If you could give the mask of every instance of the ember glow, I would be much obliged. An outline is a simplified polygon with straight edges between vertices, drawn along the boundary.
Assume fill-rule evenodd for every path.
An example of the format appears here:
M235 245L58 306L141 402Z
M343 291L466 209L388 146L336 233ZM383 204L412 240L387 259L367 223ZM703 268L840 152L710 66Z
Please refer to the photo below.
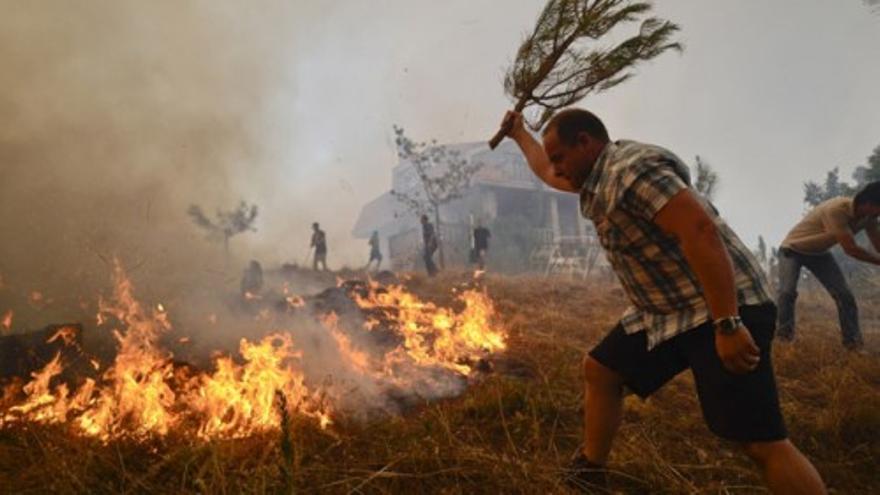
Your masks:
M459 312L423 301L399 286L381 287L373 283L360 295L353 295L357 306L372 317L356 329L346 328L333 312L316 317L322 337L329 343L339 376L316 376L305 368L303 348L297 344L293 331L277 330L255 341L241 338L237 356L215 355L209 370L201 371L174 361L172 353L159 345L162 337L172 330L171 317L162 305L146 306L135 298L133 285L116 263L112 298L98 300L100 331L112 331L118 349L114 360L105 364L90 358L95 376L61 380L66 366L60 352L19 391L21 399L0 413L0 428L23 422L66 425L77 433L107 441L121 438L142 439L165 436L173 431L188 431L203 439L241 438L280 427L282 415L279 404L283 402L287 413L313 419L322 429L332 425L334 417L352 409L352 389L407 390L429 383L443 383L446 396L462 391L447 383L466 383L475 362L505 348L505 332L493 327L494 307L485 292L469 289L458 295ZM75 327L63 327L48 340L76 346ZM380 325L392 338L380 350L366 343ZM287 297L289 306L305 307L305 300L298 296L294 306ZM188 336L174 339L174 343L190 342ZM443 396L417 391L419 397Z
M299 308L305 306L305 302L302 297L294 295L290 296L287 296L285 299L288 304L291 308Z
M11 331L12 324L14 313L11 309L5 312L0 320L0 324L4 333L7 333Z

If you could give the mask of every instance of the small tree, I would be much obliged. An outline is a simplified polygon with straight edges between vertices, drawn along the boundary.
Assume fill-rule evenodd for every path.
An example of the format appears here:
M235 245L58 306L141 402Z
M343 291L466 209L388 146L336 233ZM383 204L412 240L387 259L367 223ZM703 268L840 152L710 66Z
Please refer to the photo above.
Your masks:
M443 145L438 145L435 139L429 143L415 142L405 135L404 129L395 125L394 129L398 158L411 164L419 180L421 187L410 191L391 190L391 194L416 215L431 213L434 219L438 238L439 261L441 269L446 267L442 237L440 210L441 206L462 197L471 184L472 177L484 164L477 162L472 162L462 156L460 152Z
M868 183L880 180L880 145L878 145L867 159L867 165L857 167L853 173L853 178L856 182L858 188Z
M214 241L223 241L225 254L228 258L229 248L229 239L234 236L247 231L256 231L254 224L258 211L257 205L249 205L245 201L241 201L237 208L229 210L217 210L214 220L208 218L199 205L192 205L188 208L187 212L197 226L206 231L208 239Z
M766 273L771 284L775 287L777 274L778 258L778 251L776 247L768 249L765 239L759 235L757 248L754 254L761 267Z
M852 174L853 184L840 180L839 168L835 167L827 173L824 183L810 181L804 182L804 202L809 206L813 207L828 199L840 196L851 196L868 183L880 180L880 145L878 145L866 159L866 164L857 166Z
M770 249L770 253L769 257L767 261L767 272L770 284L774 289L777 288L779 276L779 249L775 247Z
M829 199L840 196L851 196L856 193L856 189L848 183L840 180L839 168L836 167L827 173L825 181L823 184L811 181L804 182L804 202L812 208Z
M759 235L758 240L758 245L757 250L755 254L759 262L765 267L768 261L768 257L767 246L763 236Z
M696 156L696 162L695 169L696 175L694 187L698 192L711 201L713 200L719 183L719 178L717 173L712 169L710 165L698 156Z

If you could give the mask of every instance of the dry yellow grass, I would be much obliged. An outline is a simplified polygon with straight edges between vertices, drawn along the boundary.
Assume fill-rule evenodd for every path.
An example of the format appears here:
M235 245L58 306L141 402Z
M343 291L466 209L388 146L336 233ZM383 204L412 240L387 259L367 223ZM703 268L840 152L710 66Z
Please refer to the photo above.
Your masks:
M510 335L508 353L499 359L497 371L469 388L462 397L419 406L402 417L376 418L366 422L342 419L326 433L310 422L293 417L287 430L244 440L202 443L173 435L149 444L115 443L107 445L69 435L64 428L31 426L0 430L0 493L24 493L564 493L557 476L580 440L582 385L579 366L583 353L613 325L625 304L622 293L607 281L575 282L539 278L490 276L486 283ZM777 345L774 354L785 416L793 439L814 462L835 494L880 494L880 389L879 334L867 334L869 356L850 355L841 348L833 307L825 296L810 296L801 301L799 337L795 344ZM616 493L761 493L765 490L749 462L733 445L715 439L703 425L690 377L685 373L648 401L628 398L626 417L611 460ZM464 280L465 275L449 274L433 281L414 276L407 284L416 292L440 302L449 302L448 285Z

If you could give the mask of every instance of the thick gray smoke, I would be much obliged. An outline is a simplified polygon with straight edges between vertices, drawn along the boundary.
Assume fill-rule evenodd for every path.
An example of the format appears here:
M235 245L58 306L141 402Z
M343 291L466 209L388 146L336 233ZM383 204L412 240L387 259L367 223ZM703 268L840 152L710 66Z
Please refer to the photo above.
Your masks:
M138 2L92 1L74 6L40 1L15 4L0 17L0 136L0 272L7 287L24 292L38 290L59 299L64 292L90 297L110 279L108 260L117 255L142 287L163 299L194 284L233 282L243 261L254 255L248 233L232 240L232 259L225 259L220 245L206 241L185 213L190 204L200 204L208 211L235 206L242 199L261 204L265 219L272 219L273 198L265 196L275 170L285 165L272 147L271 110L276 94L296 94L284 64L295 46L296 16L283 2L233 8L213 2ZM284 213L290 227L305 230L311 219L291 210Z

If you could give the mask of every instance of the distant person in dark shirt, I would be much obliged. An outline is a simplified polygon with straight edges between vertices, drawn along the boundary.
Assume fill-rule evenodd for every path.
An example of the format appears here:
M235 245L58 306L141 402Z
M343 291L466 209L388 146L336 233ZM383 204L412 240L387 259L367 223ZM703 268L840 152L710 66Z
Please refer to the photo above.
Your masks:
M370 251L369 260L366 267L369 271L373 262L376 261L376 265L375 269L377 270L380 268L382 260L382 255L380 249L380 241L379 237L378 232L374 230L368 242L370 247Z
M480 271L485 269L486 254L489 246L489 239L491 236L490 230L479 223L473 232L474 259Z
M324 231L320 229L319 224L316 222L312 224L313 232L310 246L314 248L313 269L318 271L318 264L321 264L323 270L327 271L326 259L327 251L326 236Z
M434 253L438 248L438 241L434 227L428 219L427 215L422 215L421 219L423 239L423 249L424 247L423 257L426 269L429 276L434 276L437 274L438 270L433 260Z
M246 298L251 298L259 295L263 285L263 272L260 263L255 260L251 260L248 266L244 271L240 286L242 296Z

